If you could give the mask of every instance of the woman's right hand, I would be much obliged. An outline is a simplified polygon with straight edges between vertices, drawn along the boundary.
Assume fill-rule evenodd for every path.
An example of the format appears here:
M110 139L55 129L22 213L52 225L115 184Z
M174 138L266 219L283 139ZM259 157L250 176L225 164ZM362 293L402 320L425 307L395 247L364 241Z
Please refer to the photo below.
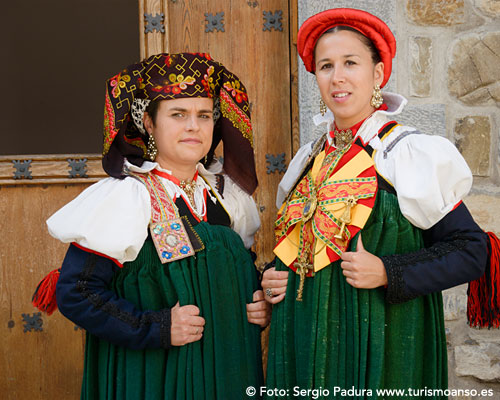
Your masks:
M288 277L288 271L276 271L274 266L264 272L261 283L262 287L264 291L266 301L272 304L276 304L283 300L285 296L287 287Z
M205 322L204 318L199 316L200 312L198 307L193 305L180 306L178 301L177 303L171 310L171 344L174 346L181 346L201 339L204 328Z

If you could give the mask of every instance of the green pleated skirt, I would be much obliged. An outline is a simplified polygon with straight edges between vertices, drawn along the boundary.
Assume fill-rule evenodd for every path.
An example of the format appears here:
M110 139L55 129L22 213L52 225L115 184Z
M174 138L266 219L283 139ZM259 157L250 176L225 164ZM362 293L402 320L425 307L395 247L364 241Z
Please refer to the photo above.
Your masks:
M441 293L437 293L420 297L402 304L392 305L385 302L385 289L357 289L347 284L338 260L321 270L313 278L306 278L302 302L295 301L299 282L298 275L290 270L286 298L273 308L269 346L266 387L286 390L287 396L276 396L270 392L268 398L314 398L314 392L297 396L297 389L327 390L331 398L366 399L393 399L404 398L400 394L377 396L377 389L418 390L428 399L441 399L446 397L438 393L447 388L447 354ZM421 231L413 226L400 212L396 196L380 190L375 207L362 233L363 243L366 250L379 256L406 253L420 249L423 245ZM289 269L277 259L276 269L281 270ZM435 396L429 396L427 389L438 389ZM351 243L352 248L357 242L357 236Z
M259 387L263 383L260 337L260 327L247 321L246 304L252 302L252 296L257 287L257 279L254 265L250 255L237 234L228 227L212 225L203 222L194 227L206 247L192 257L161 265L152 241L147 240L135 261L126 264L114 277L112 288L119 296L127 299L141 310L159 310L173 306L179 301L181 305L197 305L206 323L202 340L167 350L160 349L137 351L114 345L91 335L87 336L82 394L82 399L122 399L133 400L148 399L152 400L169 399L243 399L248 385Z

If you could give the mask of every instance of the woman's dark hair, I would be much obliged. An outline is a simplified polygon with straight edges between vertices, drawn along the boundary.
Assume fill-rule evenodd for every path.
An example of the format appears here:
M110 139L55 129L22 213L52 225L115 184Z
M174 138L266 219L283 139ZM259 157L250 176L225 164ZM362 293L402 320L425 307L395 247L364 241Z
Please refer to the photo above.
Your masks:
M327 34L331 33L335 33L341 31L349 31L354 33L358 35L363 44L367 47L371 54L372 62L373 60L374 65L382 61L379 53L373 42L367 37L357 30L353 28L348 26L339 25L329 29L322 34L316 43L316 46L320 38ZM313 53L315 54L316 47Z
M148 105L145 110L145 112L147 112L151 118L154 125L156 124L157 113L158 111L159 105L160 103L163 99L159 100L152 100Z

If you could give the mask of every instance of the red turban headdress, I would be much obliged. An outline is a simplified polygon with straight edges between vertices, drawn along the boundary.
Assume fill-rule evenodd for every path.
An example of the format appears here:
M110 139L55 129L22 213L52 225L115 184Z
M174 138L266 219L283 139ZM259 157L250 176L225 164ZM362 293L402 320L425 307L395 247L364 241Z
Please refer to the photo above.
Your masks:
M306 70L312 73L315 73L314 50L317 42L323 33L332 28L339 25L352 27L371 40L377 49L384 64L384 77L381 87L385 85L390 76L392 68L392 58L394 58L396 51L396 41L389 27L381 20L377 17L365 11L356 9L342 8L337 8L321 12L311 17L304 22L298 31L297 44L298 52L304 63Z

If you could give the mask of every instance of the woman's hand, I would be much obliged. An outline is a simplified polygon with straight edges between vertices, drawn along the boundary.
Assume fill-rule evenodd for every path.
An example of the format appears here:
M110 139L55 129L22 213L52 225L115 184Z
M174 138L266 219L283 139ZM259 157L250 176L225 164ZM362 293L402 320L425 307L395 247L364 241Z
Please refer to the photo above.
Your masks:
M265 296L266 301L272 304L276 304L283 300L285 296L287 287L288 277L288 271L276 271L274 267L269 269L264 272L261 284L264 290Z
M247 313L247 318L249 322L260 326L264 328L269 324L271 317L271 306L266 302L264 298L264 294L262 290L258 290L253 293L253 302L246 305Z
M387 284L387 277L385 267L380 258L366 251L363 246L362 240L360 234L358 242L357 251L353 252L344 252L341 257L342 261L340 266L343 270L343 274L346 278L347 283L356 288L370 289L379 287Z
M171 344L174 346L181 346L201 339L204 328L205 322L204 318L199 316L200 312L198 307L193 305L180 306L178 301L177 303L171 310Z

